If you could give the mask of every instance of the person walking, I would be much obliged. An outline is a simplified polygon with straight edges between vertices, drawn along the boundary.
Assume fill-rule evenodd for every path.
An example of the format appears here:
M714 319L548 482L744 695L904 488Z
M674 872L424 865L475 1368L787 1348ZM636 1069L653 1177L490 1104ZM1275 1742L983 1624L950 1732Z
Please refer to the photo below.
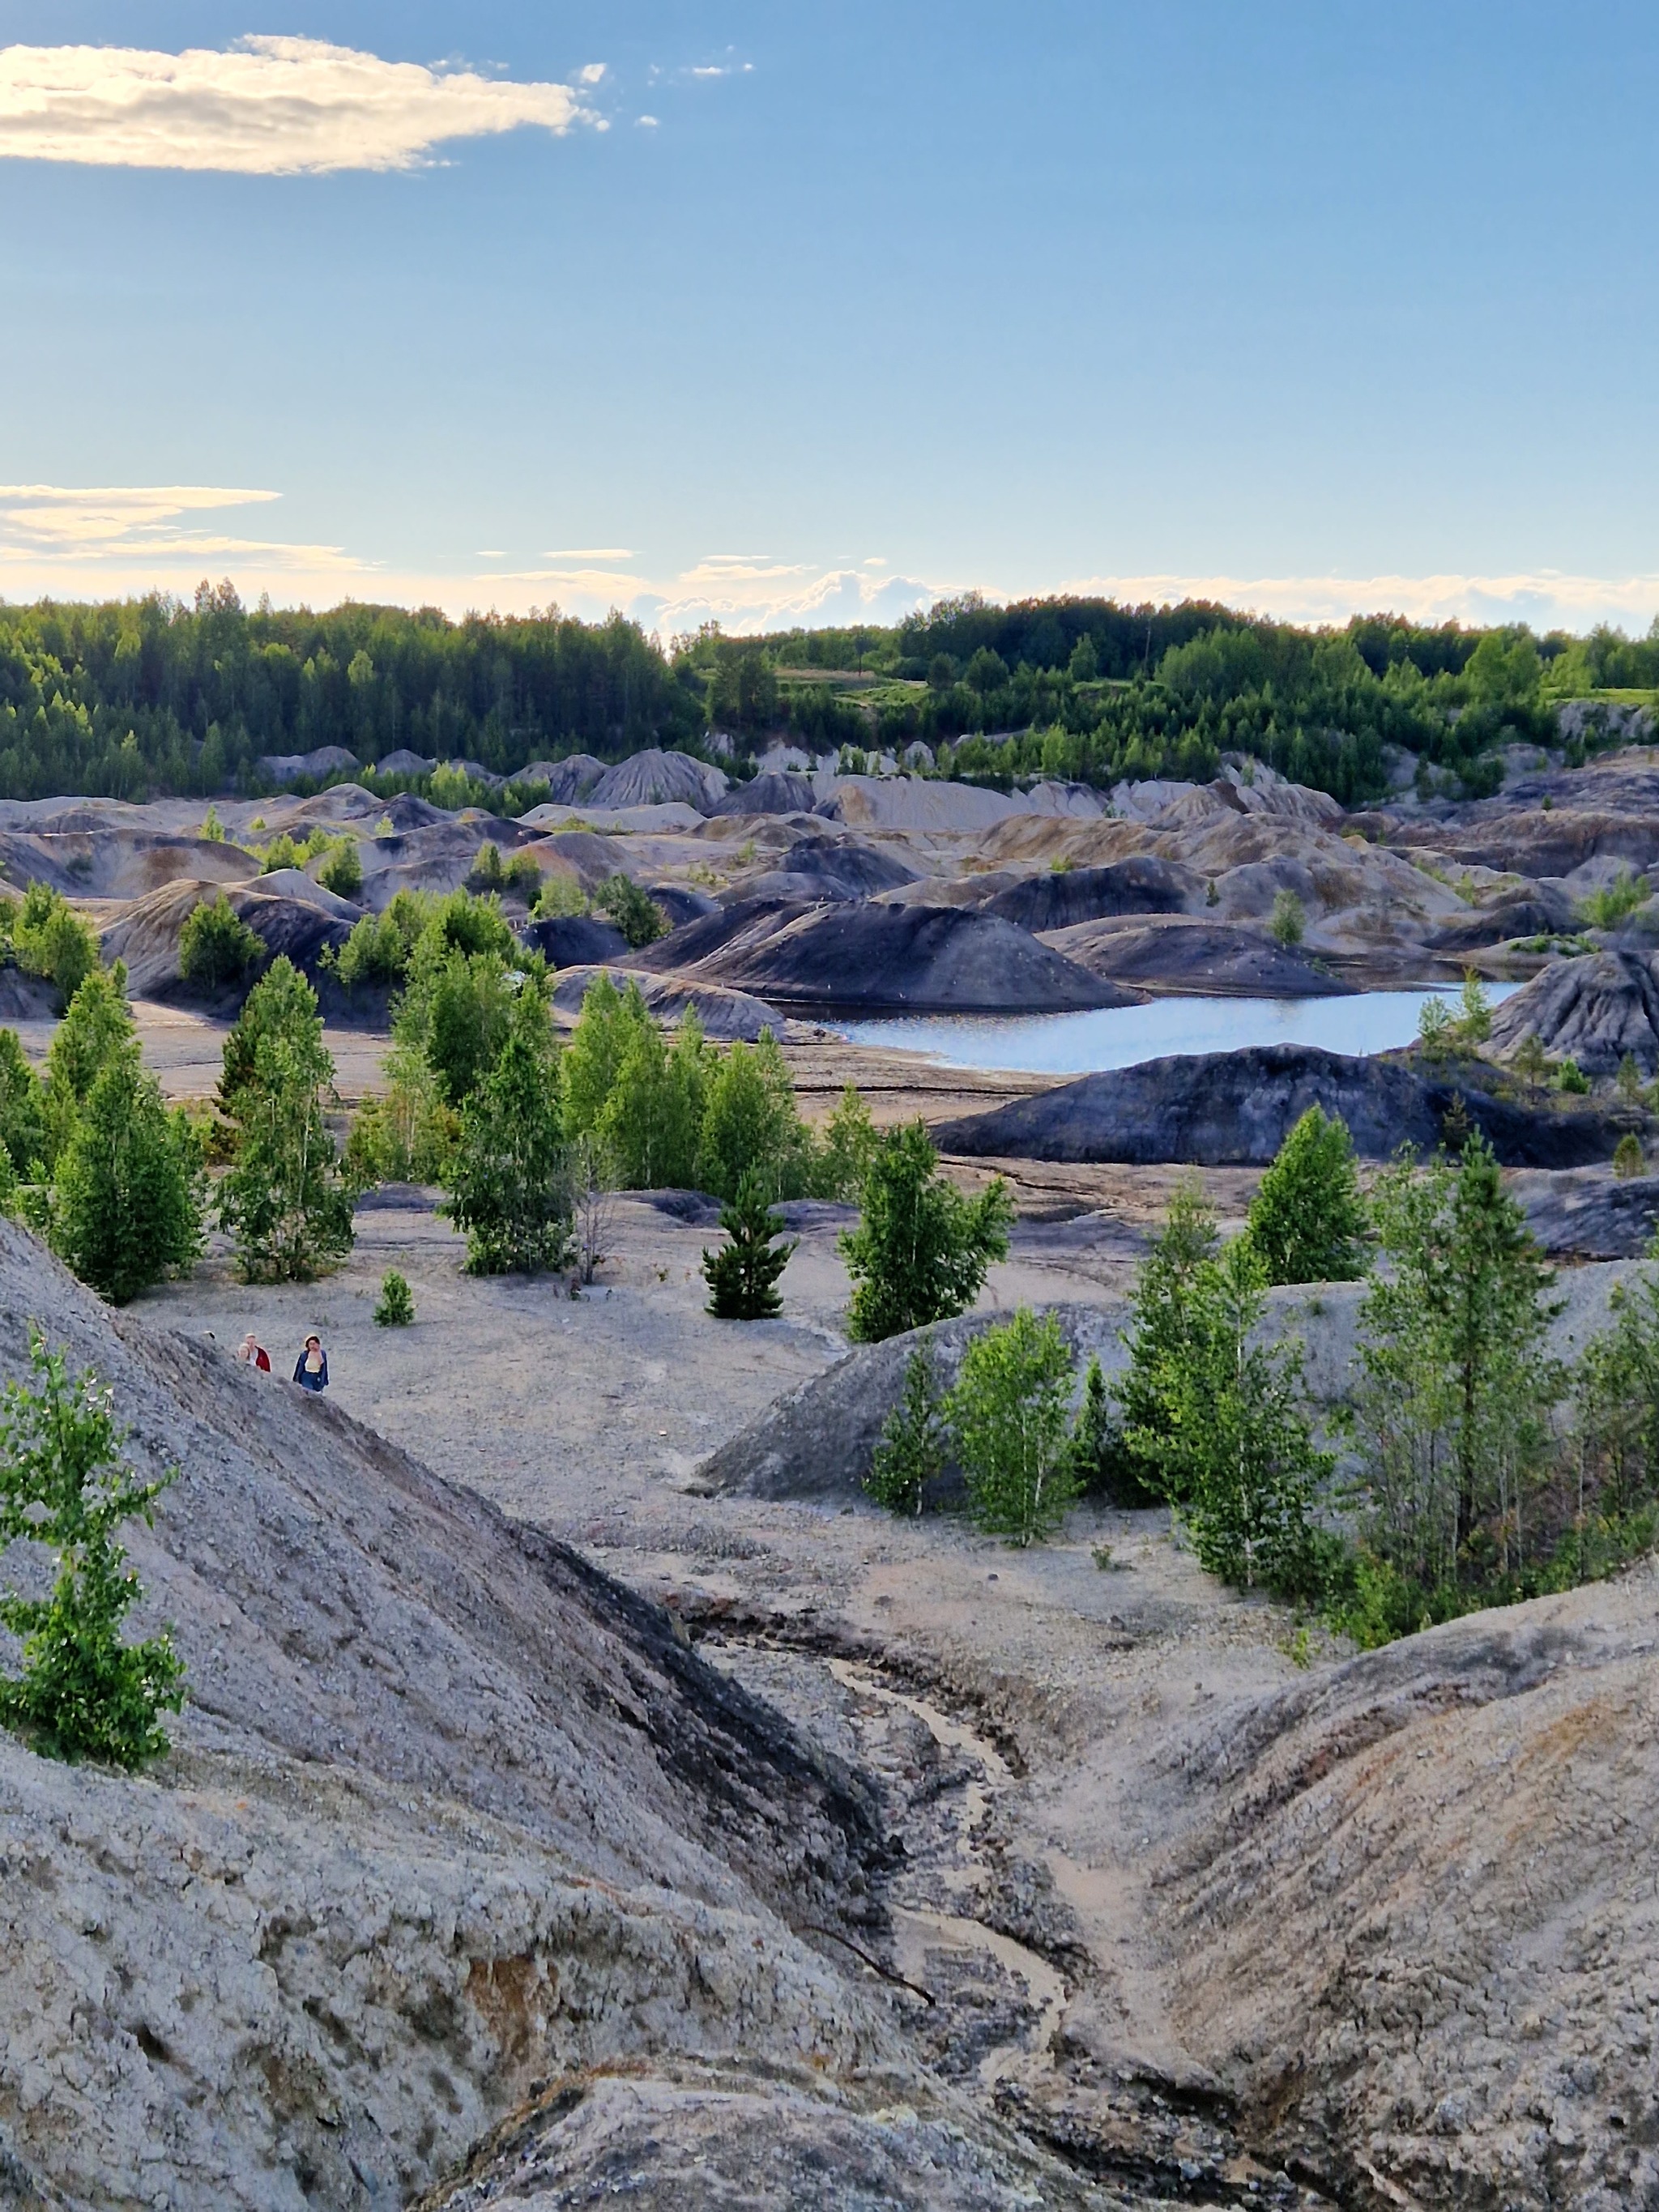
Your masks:
M258 1371L271 1372L271 1363L267 1351L258 1344L254 1331L249 1330L245 1336L236 1355L239 1359L255 1367Z
M293 1379L303 1389L313 1393L319 1393L328 1389L329 1380L327 1359L319 1336L313 1334L306 1338L304 1348L296 1362Z

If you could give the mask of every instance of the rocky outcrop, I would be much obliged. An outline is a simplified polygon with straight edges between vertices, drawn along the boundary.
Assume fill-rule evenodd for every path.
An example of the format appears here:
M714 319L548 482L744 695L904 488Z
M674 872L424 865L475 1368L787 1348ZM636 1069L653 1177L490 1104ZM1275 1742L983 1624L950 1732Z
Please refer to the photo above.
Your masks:
M25 1371L27 1316L110 1384L144 1472L180 1471L131 1552L147 1592L141 1628L172 1621L191 1692L170 1757L141 1778L52 1763L0 1733L0 2196L10 2203L104 2207L163 2195L180 2212L281 2212L401 2204L454 2169L495 2123L550 2078L647 2053L720 2063L748 2052L835 2075L902 2057L889 2014L789 1932L801 1920L856 1930L884 1849L876 1804L860 1779L691 1652L665 1616L566 1549L438 1478L327 1404L238 1365L216 1347L114 1318L11 1224L0 1222L0 1376Z
M963 1155L1072 1161L1250 1164L1271 1162L1295 1121L1313 1104L1346 1121L1361 1156L1385 1159L1407 1144L1425 1152L1440 1145L1455 1098L1505 1165L1576 1167L1609 1158L1620 1131L1605 1117L1590 1113L1530 1112L1451 1079L1425 1081L1401 1063L1375 1058L1352 1058L1298 1045L1273 1045L1228 1053L1173 1056L1096 1074L983 1114L945 1124L934 1133L942 1151Z
M1659 987L1648 960L1632 953L1607 950L1594 955L1554 961L1496 1009L1492 1019L1492 1049L1501 1054L1511 1054L1528 1036L1536 1036L1548 1054L1573 1058L1587 1075L1613 1075L1628 1054L1645 1076L1659 1069Z
M1123 1005L1131 999L1009 923L957 908L868 902L754 913L744 927L708 951L701 951L697 932L715 928L715 917L663 940L643 957L653 968L678 969L743 989L780 1005L831 1011L1044 1012Z

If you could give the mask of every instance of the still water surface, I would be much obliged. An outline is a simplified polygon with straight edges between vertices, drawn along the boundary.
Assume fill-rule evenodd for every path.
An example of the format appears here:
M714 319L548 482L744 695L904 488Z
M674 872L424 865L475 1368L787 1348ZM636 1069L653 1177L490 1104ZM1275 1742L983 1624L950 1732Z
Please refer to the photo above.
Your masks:
M1293 1000L1169 998L1123 1008L1030 1016L908 1016L825 1024L854 1042L911 1050L945 1064L981 1069L1073 1074L1124 1067L1164 1055L1228 1050L1270 1042L1299 1042L1346 1054L1370 1054L1407 1045L1416 1036L1421 1006L1431 997L1455 998L1443 987L1366 993L1342 997ZM1486 988L1494 1006L1518 986L1496 983Z

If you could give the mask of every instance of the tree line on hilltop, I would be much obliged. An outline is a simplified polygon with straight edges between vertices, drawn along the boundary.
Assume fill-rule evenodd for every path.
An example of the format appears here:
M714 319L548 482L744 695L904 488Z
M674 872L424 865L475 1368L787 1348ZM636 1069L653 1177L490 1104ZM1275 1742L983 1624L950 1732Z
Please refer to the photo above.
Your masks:
M1121 777L1212 775L1224 751L1243 751L1350 805L1382 793L1388 747L1417 754L1424 778L1469 796L1495 787L1504 744L1553 741L1561 698L1659 687L1659 627L1638 641L1603 627L1584 638L1371 617L1322 630L1267 621L1206 602L1135 607L1078 597L992 605L973 593L942 601L892 627L799 629L754 638L726 637L714 624L664 647L619 614L590 625L551 610L518 618L347 604L327 612L245 606L228 582L184 602L158 595L125 602L0 606L0 798L82 793L125 798L261 789L258 760L341 745L366 767L404 750L441 763L466 759L501 777L581 750L612 761L649 744L708 750L716 735L733 742L738 769L774 736L814 749L929 747L938 771L1003 785L1040 774L1109 784Z

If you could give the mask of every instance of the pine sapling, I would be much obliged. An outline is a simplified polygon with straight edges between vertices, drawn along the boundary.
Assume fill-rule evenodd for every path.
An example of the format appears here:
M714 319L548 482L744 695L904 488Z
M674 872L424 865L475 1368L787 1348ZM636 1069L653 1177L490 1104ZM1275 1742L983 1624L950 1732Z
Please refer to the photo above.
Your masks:
M750 1321L775 1317L782 1309L777 1282L797 1245L775 1242L782 1231L782 1220L766 1202L759 1176L752 1170L744 1175L735 1198L722 1209L719 1224L730 1241L717 1252L703 1252L702 1269L711 1291L707 1310L716 1317Z
M864 1486L870 1497L895 1514L920 1516L927 1486L939 1476L945 1462L945 1436L932 1357L927 1346L918 1346L907 1360L902 1395L884 1422Z

